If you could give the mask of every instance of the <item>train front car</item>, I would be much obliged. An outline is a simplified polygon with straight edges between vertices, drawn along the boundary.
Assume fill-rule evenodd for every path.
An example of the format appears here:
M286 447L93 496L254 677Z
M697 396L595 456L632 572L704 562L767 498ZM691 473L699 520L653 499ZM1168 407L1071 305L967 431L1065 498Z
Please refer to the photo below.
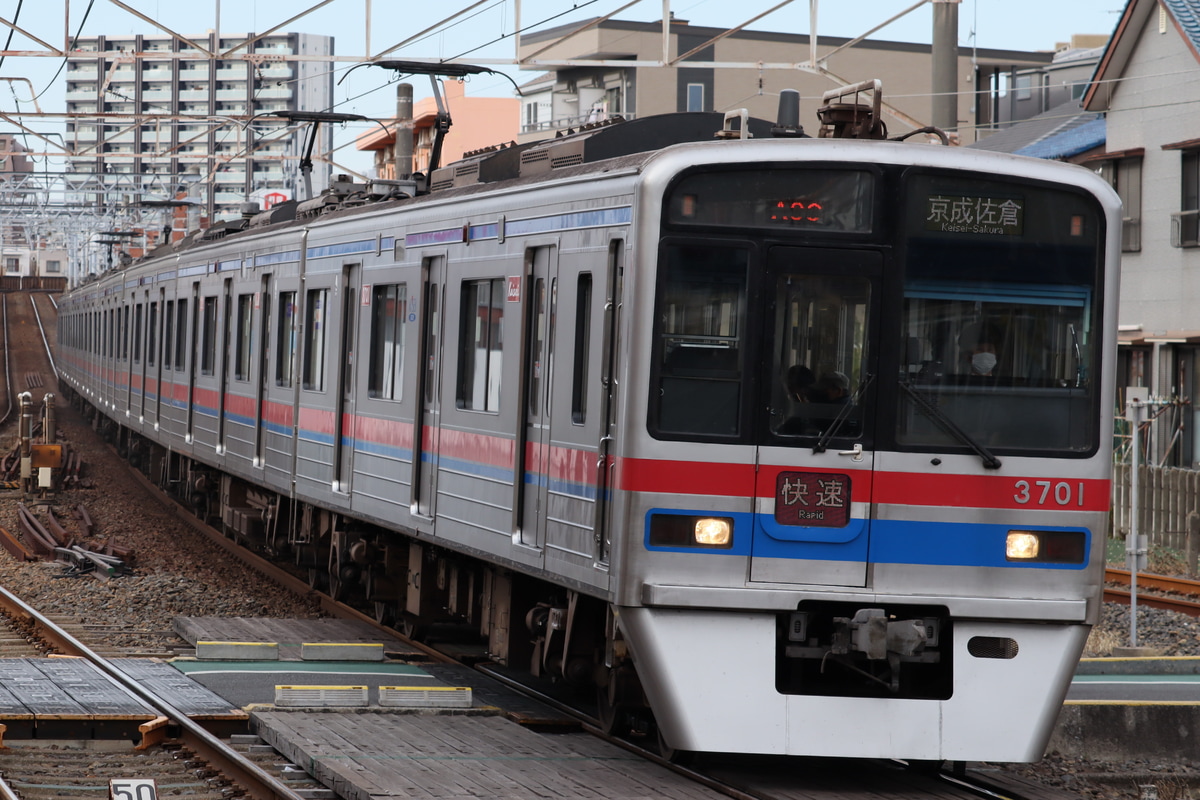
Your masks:
M793 139L685 146L662 153L645 168L639 215L642 251L627 298L646 298L632 320L633 355L626 381L628 426L620 456L616 514L627 534L616 542L616 617L666 744L680 750L952 760L1031 761L1041 757L1085 639L1099 612L1110 480L1119 204L1110 187L1081 167L947 148L883 142Z

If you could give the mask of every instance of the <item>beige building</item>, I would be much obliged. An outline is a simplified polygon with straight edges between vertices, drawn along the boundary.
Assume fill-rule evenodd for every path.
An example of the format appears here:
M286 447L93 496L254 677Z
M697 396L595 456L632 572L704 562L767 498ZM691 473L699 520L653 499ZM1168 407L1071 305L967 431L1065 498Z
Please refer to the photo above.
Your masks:
M893 137L931 124L931 45L872 40L856 42L836 37L818 37L814 54L809 35L746 30L726 35L723 29L693 26L682 20L672 20L665 43L662 24L605 19L583 29L575 23L522 36L519 55L526 69L541 69L544 73L522 86L520 142L529 141L613 115L630 117L681 111L726 111L746 107L752 116L775 120L780 90L793 88L802 94L800 122L812 136L818 129L816 111L826 90L875 78L882 79L885 121ZM1008 91L1010 80L1018 71L1050 64L1054 52L958 49L958 136L963 143L972 143L993 118L994 96ZM672 66L650 66L665 58ZM562 66L568 60L585 62L577 66Z
M440 161L441 166L460 159L464 154L498 144L508 144L516 139L519 102L513 98L466 97L464 82L444 79L441 83L443 101L453 121L443 143ZM428 97L413 103L413 172L427 173L433 149L438 110L434 97ZM374 151L374 170L377 178L394 179L395 123L385 129L375 128L358 136L355 145L359 151Z

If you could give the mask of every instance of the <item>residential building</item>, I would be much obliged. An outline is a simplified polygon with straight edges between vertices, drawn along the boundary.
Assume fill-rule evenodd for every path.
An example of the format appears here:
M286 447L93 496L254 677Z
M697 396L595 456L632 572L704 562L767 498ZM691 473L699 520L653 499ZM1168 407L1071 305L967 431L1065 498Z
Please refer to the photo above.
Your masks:
M990 68L980 78L987 81L989 103L981 104L978 122L981 128L1004 129L1017 122L1038 116L1054 108L1072 104L1078 105L1089 85L1097 64L1108 40L1108 35L1088 34L1076 34L1069 42L1059 43L1056 47L1050 63L1030 68L1019 68L1006 71ZM981 139L988 135L981 130Z
M453 122L443 142L440 161L443 165L462 158L464 154L491 146L515 141L518 134L518 116L521 102L515 98L470 97L465 96L465 83L457 80L442 80L441 85L443 102ZM414 142L412 172L428 173L434 142L438 110L435 98L428 97L413 103L412 133ZM394 179L395 124L383 128L374 128L357 137L356 148L361 151L374 151L374 176L385 179Z
M266 115L283 111L328 111L333 98L333 75L326 62L295 57L333 55L333 37L294 33L275 33L256 38L250 46L233 50L255 36L210 33L199 37L133 35L84 37L75 42L66 68L67 142L74 154L67 169L79 173L104 175L131 198L174 199L182 192L203 201L210 219L238 216L240 203L267 192L302 198L303 185L298 166L309 125L289 126L286 121ZM327 187L331 168L315 158L311 184L315 194ZM332 139L326 125L318 128L314 154L329 152ZM94 196L95 203L111 202L111 197Z
M1107 37L1078 35L1057 47L1051 65L992 76L992 128L966 147L974 149L1011 153L1078 163L1104 149L1106 126L1103 113L1084 111L1081 102L1104 49L1096 44L1098 40L1107 41Z
M870 39L854 42L845 38L818 36L814 53L809 35L747 30L732 32L671 20L664 44L663 24L604 19L583 25L571 24L521 36L520 58L527 69L541 68L544 72L522 86L521 142L545 138L562 130L615 115L630 117L681 111L725 111L745 107L752 116L774 120L781 89L795 89L801 93L801 124L814 136L818 126L816 112L827 90L879 77L883 83L884 118L893 136L931 124L932 46ZM964 88L958 95L958 137L964 143L976 141L978 125L991 126L998 103L993 94L1007 91L1007 82L996 76L1019 74L1028 68L1050 68L1054 53L959 48L957 56L958 83ZM676 65L651 68L637 65L662 60L665 52ZM556 66L571 59L591 61L591 66Z
M1178 466L1200 466L1200 431L1193 399L1200 395L1200 203L1200 141L1197 137L1200 101L1200 0L1128 0L1083 101L1083 111L1106 114L1106 149L1084 162L1110 179L1123 201L1120 373L1117 386L1144 386L1170 403L1163 410L1169 421L1155 426L1159 459Z
M33 160L27 155L28 149L18 139L15 134L0 134L0 180L5 180L12 175L27 176L33 169Z

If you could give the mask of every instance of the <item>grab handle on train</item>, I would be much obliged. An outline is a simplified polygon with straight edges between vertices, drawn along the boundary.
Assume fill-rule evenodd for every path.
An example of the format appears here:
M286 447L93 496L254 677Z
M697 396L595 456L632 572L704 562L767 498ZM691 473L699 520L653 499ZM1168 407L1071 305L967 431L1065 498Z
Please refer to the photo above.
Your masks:
M863 460L863 448L861 443L855 443L852 449L846 450L838 451L838 455L845 456L851 456L853 460L857 462Z

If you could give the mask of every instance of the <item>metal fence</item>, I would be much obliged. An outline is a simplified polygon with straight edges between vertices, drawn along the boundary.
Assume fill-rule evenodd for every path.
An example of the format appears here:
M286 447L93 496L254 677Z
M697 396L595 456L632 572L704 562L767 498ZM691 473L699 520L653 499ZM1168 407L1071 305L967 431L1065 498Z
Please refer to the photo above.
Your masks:
M66 291L67 277L33 276L6 276L0 276L0 292L44 291L60 293Z
M1151 545L1163 546L1182 551L1186 546L1187 520L1189 512L1200 511L1200 470L1143 465L1139 467L1139 506L1138 527L1139 533L1146 535ZM1123 538L1130 528L1131 503L1130 498L1132 468L1127 462L1114 465L1112 496L1112 535Z

